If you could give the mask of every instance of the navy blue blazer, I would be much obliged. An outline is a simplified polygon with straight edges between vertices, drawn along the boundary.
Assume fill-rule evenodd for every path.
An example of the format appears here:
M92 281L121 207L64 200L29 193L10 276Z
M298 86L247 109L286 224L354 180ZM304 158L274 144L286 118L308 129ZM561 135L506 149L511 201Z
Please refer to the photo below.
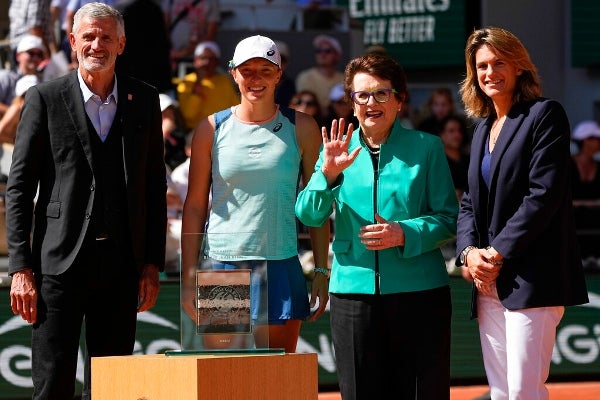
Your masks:
M467 190L462 199L457 224L457 254L470 244L479 247L493 246L505 259L496 283L499 299L508 310L547 306L566 306L587 303L588 297L575 229L572 204L570 173L570 127L564 108L556 101L541 98L534 101L515 104L509 112L491 157L489 192L481 174L481 162L488 145L488 134L494 118L483 119L477 124L472 141ZM473 301L471 305L471 316L476 317L476 289L473 287Z
M7 238L9 250L9 273L27 268L50 275L60 274L70 267L80 250L88 229L94 201L96 181L92 168L93 155L91 147L89 128L76 70L64 76L35 86L28 90L18 128L6 193L7 215ZM155 264L160 270L164 269L166 230L166 176L158 90L142 82L125 76L117 75L118 92L117 113L121 119L123 147L123 165L126 181L128 222L136 265L139 271L146 264ZM39 183L39 193L34 212L32 205Z

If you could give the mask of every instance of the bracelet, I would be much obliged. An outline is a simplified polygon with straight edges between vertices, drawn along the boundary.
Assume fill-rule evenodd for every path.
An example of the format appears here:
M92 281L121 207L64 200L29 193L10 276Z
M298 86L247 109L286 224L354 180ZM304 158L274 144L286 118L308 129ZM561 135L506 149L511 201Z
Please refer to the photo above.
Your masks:
M492 260L490 259L488 260L491 264L496 265L502 265L503 263L503 258L502 258L499 260L496 259ZM488 250L493 249L492 245L485 248ZM494 249L495 250L497 254L501 256L500 253L499 253Z
M321 267L315 267L314 270L315 273L320 273L324 275L328 278L329 278L330 274L330 269Z

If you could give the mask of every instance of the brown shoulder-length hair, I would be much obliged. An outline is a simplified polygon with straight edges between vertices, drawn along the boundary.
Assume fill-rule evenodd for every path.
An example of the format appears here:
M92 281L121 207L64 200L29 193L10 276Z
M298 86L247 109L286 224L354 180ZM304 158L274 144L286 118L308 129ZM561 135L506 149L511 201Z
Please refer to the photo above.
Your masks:
M539 76L536 67L531 60L528 51L519 39L512 33L504 29L496 27L488 27L473 31L467 40L465 49L466 75L459 89L467 116L476 118L487 117L495 113L491 99L483 92L478 83L475 54L479 48L486 45L498 56L522 71L522 74L518 76L513 96L513 103L532 100L541 96L542 91Z
M400 63L390 56L385 54L374 53L370 53L352 59L347 65L345 69L344 87L346 98L351 99L352 86L354 77L357 73L366 73L391 82L392 88L396 90L395 96L401 103L406 98L407 88L407 81L405 73Z

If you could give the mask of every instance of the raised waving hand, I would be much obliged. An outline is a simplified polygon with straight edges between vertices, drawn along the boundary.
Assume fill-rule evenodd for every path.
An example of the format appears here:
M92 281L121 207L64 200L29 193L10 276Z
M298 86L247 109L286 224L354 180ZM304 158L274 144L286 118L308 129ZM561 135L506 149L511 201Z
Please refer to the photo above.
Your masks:
M349 142L352 136L353 126L351 122L344 134L345 122L344 118L337 120L333 120L329 134L326 127L322 127L323 151L323 163L321 169L329 184L336 180L338 175L352 163L362 148L358 146L350 153L348 153Z

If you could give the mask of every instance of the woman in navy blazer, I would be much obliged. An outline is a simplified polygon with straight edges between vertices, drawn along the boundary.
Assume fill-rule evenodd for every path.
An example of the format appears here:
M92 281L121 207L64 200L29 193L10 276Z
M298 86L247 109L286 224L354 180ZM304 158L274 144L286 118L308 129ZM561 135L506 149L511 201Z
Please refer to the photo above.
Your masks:
M457 264L463 266L463 276L474 282L471 314L478 319L483 358L492 399L548 399L545 383L548 376L557 327L564 313L564 307L589 302L575 231L571 194L569 141L570 129L565 111L558 102L541 97L541 87L536 68L520 40L505 29L491 27L474 31L468 39L465 51L467 75L460 88L467 115L481 119L476 126L472 143L467 192L462 197L457 230Z

